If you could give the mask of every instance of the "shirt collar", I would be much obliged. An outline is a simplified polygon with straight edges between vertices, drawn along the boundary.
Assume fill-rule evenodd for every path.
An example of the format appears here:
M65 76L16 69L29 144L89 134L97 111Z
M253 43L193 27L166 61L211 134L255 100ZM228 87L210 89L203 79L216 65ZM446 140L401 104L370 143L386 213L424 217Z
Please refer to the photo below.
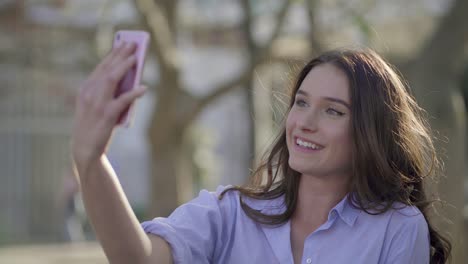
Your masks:
M264 233L266 238L270 245L279 263L293 263L293 258L291 249L290 238L290 222L289 220L283 224L279 225L269 225L261 224L260 226ZM273 199L267 200L262 200L246 198L243 199L244 202L253 209L259 211L264 214L269 215L277 215L282 213L286 210L286 206L284 202L284 195Z
M352 227L361 211L361 210L353 206L352 203L351 194L347 194L339 203L330 210L329 215L330 220L333 214L338 214L341 219L348 225ZM269 200L262 200L250 199L248 198L244 200L250 207L263 213L269 215L274 215L283 213L286 209L286 207L284 199L284 195L277 198Z
M242 198L243 202L253 209L259 211L264 214L271 215L275 215L283 213L286 209L286 205L284 203L284 195L271 199L264 199L266 200L252 198L244 196Z
M351 194L347 194L336 206L331 209L329 215L329 219L332 213L336 212L345 223L352 227L361 211L360 209L354 207L352 204Z

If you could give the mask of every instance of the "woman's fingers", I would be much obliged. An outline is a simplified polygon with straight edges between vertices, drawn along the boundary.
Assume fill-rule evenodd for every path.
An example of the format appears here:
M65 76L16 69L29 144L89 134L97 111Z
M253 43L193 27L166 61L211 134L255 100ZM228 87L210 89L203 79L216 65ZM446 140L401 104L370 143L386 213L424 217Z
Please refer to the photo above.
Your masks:
M132 66L134 66L137 60L135 56L132 55L127 57L123 60L119 62L105 73L104 82L106 82L105 89L101 90L99 95L100 101L107 101L113 99L118 85L119 81L123 79L124 75L130 70Z
M110 139L113 130L122 112L137 98L144 94L144 86L129 91L116 98L114 96L118 83L137 61L134 52L134 45L115 47L102 61L82 84L78 94L72 134L72 147L74 159L84 162L99 158L105 151Z
M119 52L123 49L123 44L125 43L122 43L117 46L113 47L112 49L97 66L95 72L100 73L106 69L111 65L111 62Z
M137 88L131 90L121 95L112 102L109 108L109 110L113 115L113 120L115 117L115 121L116 123L117 119L124 110L132 103L138 98L142 96L145 92L147 90L147 86L142 85Z
M117 49L114 55L108 63L108 67L106 68L111 68L116 65L117 65L127 58L129 56L136 52L135 51L136 45L133 43L126 43L124 42L122 46Z
M83 83L80 88L80 94L83 93L90 94L96 98L96 94L100 92L101 88L105 83L103 80L106 74L109 70L111 63L114 59L117 54L123 47L122 45L113 48L101 61L90 74L88 78Z
M87 80L83 84L80 90L80 93L83 105L98 105L100 108L105 107L112 102L119 82L137 61L136 57L132 53L134 49L134 45L122 45L114 49L96 68Z

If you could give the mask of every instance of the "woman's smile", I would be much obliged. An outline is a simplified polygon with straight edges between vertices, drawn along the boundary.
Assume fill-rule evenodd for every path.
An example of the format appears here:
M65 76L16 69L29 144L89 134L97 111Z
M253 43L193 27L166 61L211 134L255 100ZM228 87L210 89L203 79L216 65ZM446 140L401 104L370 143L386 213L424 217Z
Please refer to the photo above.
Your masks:
M310 153L315 153L323 149L324 147L310 140L305 139L300 137L295 136L294 139L296 150L301 152Z

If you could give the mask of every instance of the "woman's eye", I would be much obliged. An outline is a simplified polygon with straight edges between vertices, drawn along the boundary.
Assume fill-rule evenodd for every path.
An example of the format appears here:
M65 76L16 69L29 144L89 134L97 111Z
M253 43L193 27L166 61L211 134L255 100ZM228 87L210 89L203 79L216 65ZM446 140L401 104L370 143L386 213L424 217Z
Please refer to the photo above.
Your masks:
M338 111L332 108L328 108L326 111L327 113L333 115L337 116L341 116L345 114L343 113Z
M304 100L300 99L297 99L295 102L296 105L300 107L304 107L308 105L307 104Z

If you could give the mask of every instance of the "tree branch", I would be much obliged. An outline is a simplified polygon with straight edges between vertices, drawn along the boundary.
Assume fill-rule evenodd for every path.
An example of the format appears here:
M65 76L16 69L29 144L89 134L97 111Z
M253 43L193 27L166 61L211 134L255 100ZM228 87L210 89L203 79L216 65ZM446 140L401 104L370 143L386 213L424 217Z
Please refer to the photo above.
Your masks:
M217 89L213 92L206 96L202 98L198 99L191 110L188 110L184 117L183 123L188 123L192 122L195 117L209 104L217 99L223 95L237 88L246 83L249 79L251 71L253 71L254 67L250 67L243 72L240 76L223 84Z
M198 100L191 111L185 116L184 122L189 123L201 112L204 107L210 103L226 93L231 91L246 83L249 79L251 74L257 66L267 60L270 54L273 43L278 37L281 29L284 23L287 12L291 3L291 0L286 0L282 6L277 16L277 23L272 35L266 45L265 45L257 50L258 56L253 54L254 58L245 71L244 71L236 78L223 84L217 89L210 94ZM246 6L245 1L244 2L244 6Z
M166 16L167 20L168 26L171 32L176 33L176 17L177 13L176 11L178 4L179 0L153 0L159 2L159 5L162 6L165 11Z
M322 52L323 48L321 44L316 36L317 33L316 28L318 28L316 25L315 18L315 14L317 1L315 0L307 0L306 3L310 30L308 36L310 43L309 42L310 48L310 50L312 54L318 54Z
M151 50L155 53L158 63L160 71L160 81L156 88L160 102L171 104L172 100L181 90L179 85L177 85L178 79L179 65L177 48L175 44L174 33L171 29L168 21L168 17L160 6L152 0L136 0L135 4L139 12L142 13L144 26L151 35ZM163 85L171 85L170 89L166 89Z
M175 44L174 35L170 27L167 16L160 7L152 0L136 0L135 3L137 8L144 18L144 24L148 31L150 32L152 41L151 45L162 68L168 67L173 68L178 68L177 56L177 52ZM162 69L163 73L168 69Z
M253 19L252 12L252 8L250 7L249 0L241 0L241 4L244 11L245 18L243 23L242 24L243 32L245 33L246 37L249 54L251 57L256 51L257 47L254 41L252 31L252 23Z
M275 40L277 39L279 35L285 20L287 12L288 11L292 1L290 0L285 0L278 14L277 15L277 23L273 33L265 46L258 50L259 55L258 55L255 60L257 65L258 64L264 60L271 52L271 50Z

